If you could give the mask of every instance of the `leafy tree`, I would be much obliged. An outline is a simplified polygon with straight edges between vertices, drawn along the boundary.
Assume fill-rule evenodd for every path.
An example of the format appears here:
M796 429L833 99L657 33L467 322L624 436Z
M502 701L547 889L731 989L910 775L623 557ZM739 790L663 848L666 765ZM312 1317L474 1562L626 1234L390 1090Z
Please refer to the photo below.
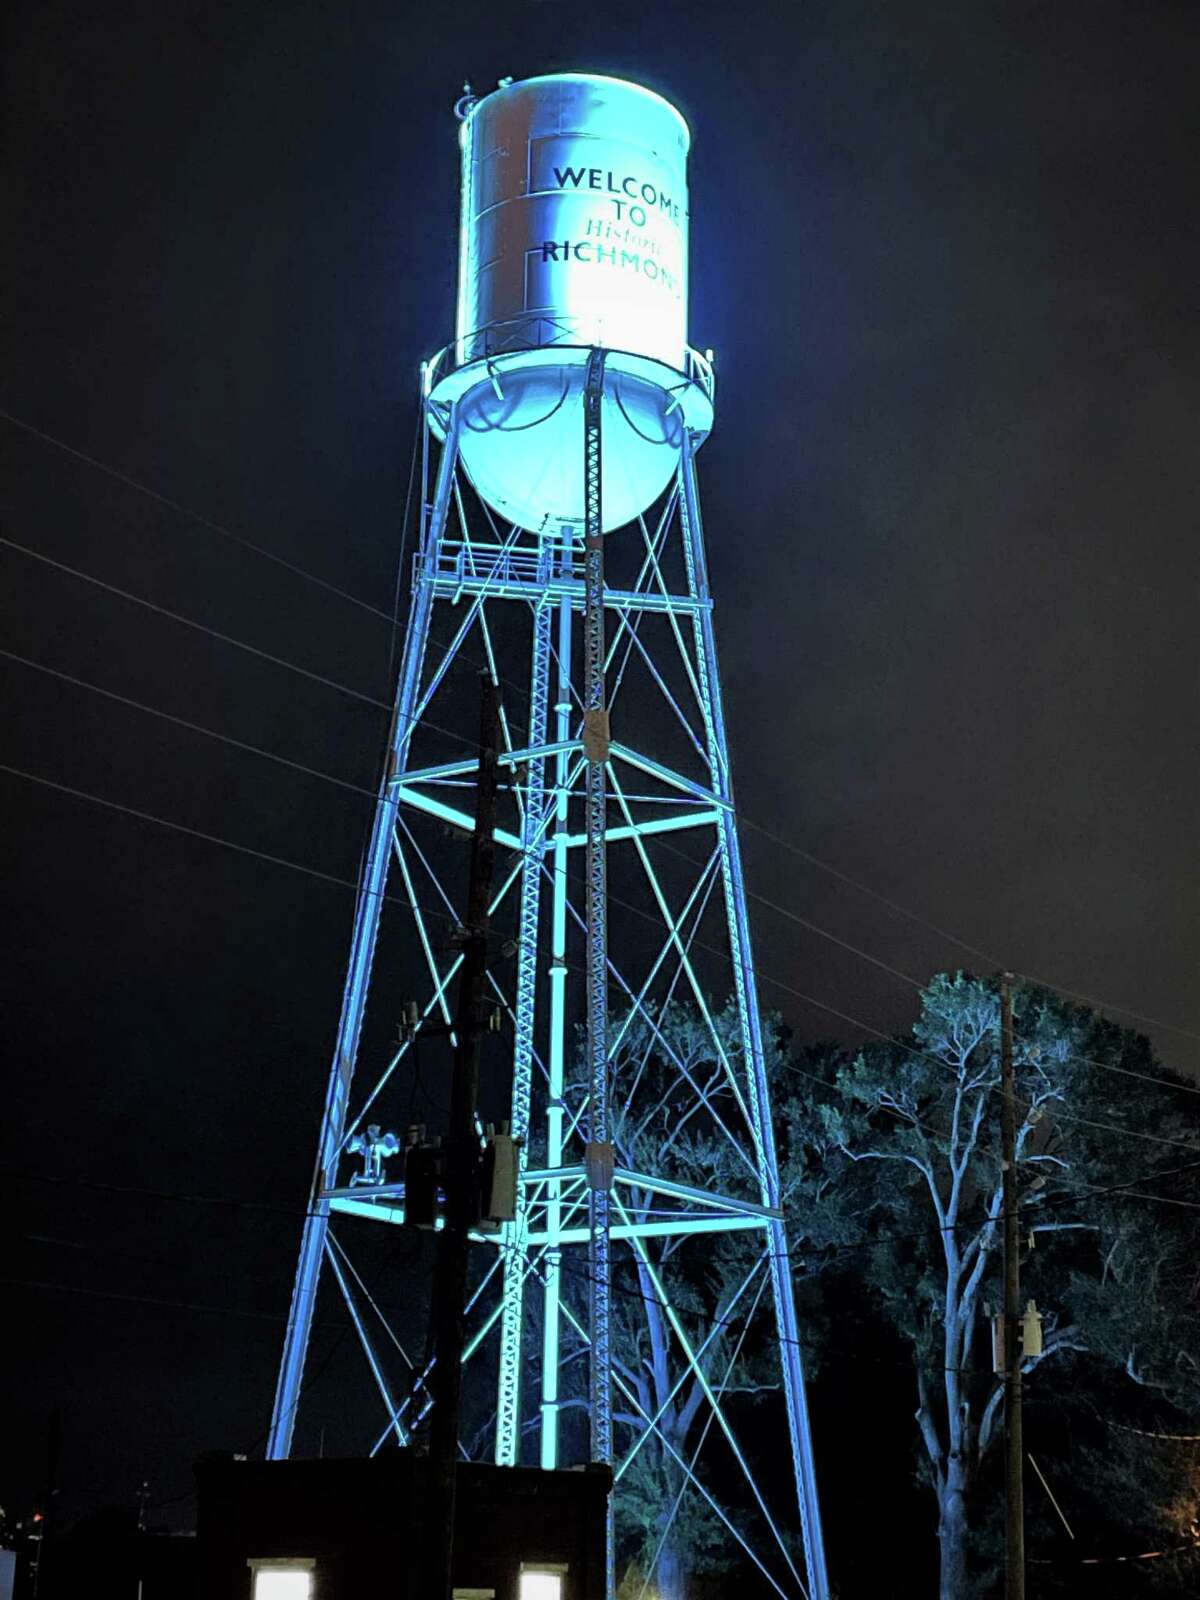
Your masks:
M937 1503L941 1600L961 1600L980 1591L971 1574L971 1530L981 1522L973 1499L985 1463L1001 1430L1003 1385L993 1374L986 1317L1000 1302L1001 1188L997 986L959 973L935 978L924 991L912 1044L880 1043L850 1057L835 1049L810 1062L787 1112L793 1158L806 1161L819 1149L825 1180L821 1196L827 1238L842 1242L911 1356L920 1452ZM1066 1362L1118 1374L1125 1389L1197 1406L1199 1376L1192 1353L1196 1283L1186 1232L1169 1210L1130 1198L1136 1191L1159 1193L1158 1179L1189 1180L1193 1194L1200 1161L1200 1129L1189 1097L1137 1076L1160 1077L1147 1042L1041 990L1026 987L1016 993L1017 1144L1025 1289L1044 1309L1042 1354L1022 1359L1033 1399L1046 1389L1047 1375ZM986 1553L976 1544L977 1581Z
M1098 1371L1092 1356L1067 1357L1051 1391L1033 1395L1026 1427L1038 1470L1046 1477L1059 1507L1056 1511L1034 1475L1026 1490L1027 1542L1032 1553L1031 1588L1040 1597L1074 1597L1088 1578L1087 1593L1128 1595L1190 1593L1200 1569L1200 1446L1193 1423L1182 1423L1178 1410L1154 1400L1152 1392L1133 1386L1117 1366ZM1002 1530L998 1495L992 1533L998 1566ZM1081 1556L1100 1565L1081 1566Z

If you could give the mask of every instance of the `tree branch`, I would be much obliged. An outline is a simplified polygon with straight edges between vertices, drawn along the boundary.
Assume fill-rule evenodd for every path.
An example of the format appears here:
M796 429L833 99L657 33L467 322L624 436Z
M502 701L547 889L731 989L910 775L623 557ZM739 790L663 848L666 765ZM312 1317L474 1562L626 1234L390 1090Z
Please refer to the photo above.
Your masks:
M999 1383L986 1403L980 1422L978 1437L978 1455L981 1460L990 1446L992 1440L1000 1405L1004 1395L1004 1384Z
M853 1162L868 1160L891 1161L913 1166L924 1176L940 1226L945 1227L945 1215L942 1200L937 1188L936 1177L930 1163L910 1153L869 1150L854 1152L845 1143L839 1143L838 1148Z

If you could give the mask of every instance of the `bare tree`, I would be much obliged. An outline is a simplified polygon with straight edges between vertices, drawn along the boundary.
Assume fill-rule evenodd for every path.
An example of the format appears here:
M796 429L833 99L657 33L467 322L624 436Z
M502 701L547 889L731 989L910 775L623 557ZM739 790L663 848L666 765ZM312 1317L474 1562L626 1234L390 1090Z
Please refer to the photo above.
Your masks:
M985 1313L997 1304L1002 1201L999 1150L998 1001L995 984L960 975L937 977L925 991L912 1045L881 1045L832 1063L831 1094L816 1091L792 1104L790 1121L802 1132L817 1123L840 1159L839 1196L845 1215L871 1218L858 1231L858 1265L912 1355L918 1437L937 1504L941 1600L963 1600L974 1591L969 1570L971 1490L1002 1425L1003 1384L993 1373ZM1150 1248L1143 1216L1131 1216L1113 1183L1133 1172L1172 1165L1170 1147L1120 1137L1155 1121L1161 1135L1200 1145L1165 1090L1115 1098L1105 1067L1146 1061L1146 1043L1044 993L1025 990L1019 997L1015 1061L1020 1105L1017 1138L1023 1242L1032 1255L1026 1281L1045 1305L1042 1352L1021 1359L1026 1374L1073 1350L1120 1363L1132 1383L1190 1380L1178 1289L1179 1238L1167 1232Z

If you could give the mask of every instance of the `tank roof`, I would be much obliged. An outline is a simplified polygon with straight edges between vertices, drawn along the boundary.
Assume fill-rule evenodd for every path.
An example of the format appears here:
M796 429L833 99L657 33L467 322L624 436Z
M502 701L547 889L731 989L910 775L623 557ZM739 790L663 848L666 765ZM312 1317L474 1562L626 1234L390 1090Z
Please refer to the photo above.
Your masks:
M467 115L473 115L475 111L484 101L509 90L545 83L565 82L611 84L640 94L662 106L676 119L683 132L686 150L690 148L690 129L686 120L676 106L663 95L634 81L603 74L580 72L561 72L536 75L523 79L513 79L478 97Z

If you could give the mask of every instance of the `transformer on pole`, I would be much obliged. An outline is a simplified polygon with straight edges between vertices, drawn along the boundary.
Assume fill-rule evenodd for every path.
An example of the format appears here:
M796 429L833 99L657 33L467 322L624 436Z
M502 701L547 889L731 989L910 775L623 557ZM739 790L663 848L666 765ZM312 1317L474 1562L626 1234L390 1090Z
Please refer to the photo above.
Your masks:
M395 1100L423 1035L447 1035L451 986L463 956L445 936L454 908L439 829L471 830L473 702L459 688L483 666L500 689L502 736L492 927L512 930L507 950L493 949L487 981L512 1043L503 1089L518 1166L515 1215L495 1232L481 1224L466 1359L494 1364L497 1398L489 1448L500 1465L611 1463L618 1482L652 1438L679 1496L663 1507L664 1540L685 1491L697 1495L782 1594L829 1595L719 678L695 458L714 421L712 362L687 346L687 124L662 97L629 82L557 73L461 101L462 229L456 340L422 370L422 523L387 760L360 883L346 984L268 1444L273 1459L290 1454L322 1264L345 1299L384 1410L368 1446L408 1442L430 1406L428 1384L392 1380L361 1302L370 1298L331 1219L403 1222L406 1186L379 1129L404 1120ZM804 1575L789 1552L787 1508L776 1487L759 1484L728 1389L745 1336L774 1344L803 1535ZM425 984L415 1005L372 965L382 913L406 926ZM642 1389L620 1342L648 1314L670 1393ZM740 1250L738 1287L702 1309L705 1251ZM742 1475L734 1513L706 1479L706 1451L729 1450ZM664 1425L682 1391L696 1393L704 1420L685 1443ZM363 1030L369 989L375 1014L409 1019L385 1049ZM694 1052L679 1048L669 1019L686 1012L698 1034ZM397 1347L416 1330L388 1329ZM352 1173L352 1148L371 1165Z

